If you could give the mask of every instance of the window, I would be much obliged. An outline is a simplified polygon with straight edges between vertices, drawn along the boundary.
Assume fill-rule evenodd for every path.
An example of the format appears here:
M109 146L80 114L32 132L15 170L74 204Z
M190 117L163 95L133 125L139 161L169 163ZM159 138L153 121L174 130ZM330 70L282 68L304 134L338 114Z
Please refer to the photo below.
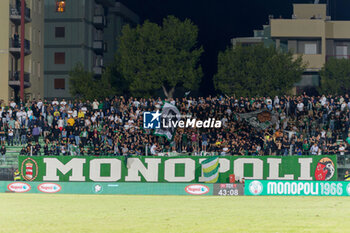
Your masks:
M65 64L65 53L63 52L56 52L54 55L54 63L57 64Z
M305 54L317 54L317 44L305 44Z
M41 38L42 40L41 36L42 38L41 32L42 31L38 30L38 43L40 47L42 43L42 41Z
M61 12L59 13L65 12L66 5L66 1L64 0L56 0L56 12Z
M346 58L344 59L348 58L348 47L346 46L336 46L336 58L340 59L342 58Z
M31 10L32 8L33 12L36 12L37 11L36 6L37 6L35 1L32 1L31 4Z
M34 29L30 32L33 43L36 43L36 38L37 32L36 34L36 29Z
M65 27L55 27L55 37L58 38L64 38L65 36Z
M33 61L32 64L32 70L31 70L34 75L36 71L35 70L36 66L35 68L35 61Z
M54 89L60 89L64 90L65 88L65 79L61 78L59 79L54 79Z
M41 13L42 8L41 5L41 0L38 0L38 11L40 15Z
M39 61L37 64L37 76L40 77L41 75L41 66Z

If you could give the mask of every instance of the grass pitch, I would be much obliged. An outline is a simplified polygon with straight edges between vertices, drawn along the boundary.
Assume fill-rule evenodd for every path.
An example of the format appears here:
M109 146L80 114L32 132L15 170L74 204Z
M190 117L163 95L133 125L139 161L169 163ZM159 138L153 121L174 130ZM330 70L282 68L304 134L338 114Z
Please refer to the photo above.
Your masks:
M54 195L32 194L0 194L0 232L60 232L64 233L69 232L172 232L180 233L185 232L346 232L350 231L350 225L348 217L350 213L350 199L338 197L244 197L186 196L128 196L106 195Z

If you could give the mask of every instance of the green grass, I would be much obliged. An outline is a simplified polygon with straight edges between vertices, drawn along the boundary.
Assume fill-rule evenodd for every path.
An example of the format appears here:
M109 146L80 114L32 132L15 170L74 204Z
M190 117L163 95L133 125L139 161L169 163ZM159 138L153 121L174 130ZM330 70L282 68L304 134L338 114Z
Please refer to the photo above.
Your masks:
M184 196L139 196L87 195L54 195L32 194L0 194L0 232L75 232L174 232L178 233L187 232L330 232L349 232L350 199L338 197L246 197Z

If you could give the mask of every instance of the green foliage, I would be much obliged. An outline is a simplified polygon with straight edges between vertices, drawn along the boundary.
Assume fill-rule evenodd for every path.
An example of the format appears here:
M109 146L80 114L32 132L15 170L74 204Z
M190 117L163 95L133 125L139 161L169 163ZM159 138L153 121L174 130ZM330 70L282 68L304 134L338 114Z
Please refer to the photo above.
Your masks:
M214 78L214 83L216 90L228 95L245 96L266 96L283 95L291 89L296 82L300 81L302 73L305 69L305 64L303 64L301 57L294 59L292 53L284 53L272 47L267 48L262 45L242 46L237 45L234 49L228 47L225 52L220 52L218 58L218 72Z
M113 94L118 96L127 95L129 94L129 89L130 83L124 77L120 72L119 65L118 65L120 61L120 57L117 53L114 63L107 67L104 73L103 74L102 79L106 80L110 85L112 89Z
M340 59L332 58L327 61L323 67L320 72L321 80L321 85L319 89L320 93L327 94L337 94L342 95L350 91L350 60L346 59Z
M112 95L116 92L112 87L109 75L103 75L101 79L95 79L92 72L85 71L83 65L79 62L72 70L69 74L70 78L69 77L70 92L72 96L76 98L80 98L86 100L101 99Z
M131 94L136 97L148 97L154 95L156 90L163 89L164 93L167 97L172 97L176 87L183 87L190 90L197 89L202 75L202 71L198 63L203 50L202 48L197 48L197 44L198 28L188 19L181 21L173 16L169 16L163 20L162 26L147 21L142 25L140 25L136 28L132 28L128 25L124 26L120 40L118 55L120 60L116 65L120 67L120 72L130 85Z

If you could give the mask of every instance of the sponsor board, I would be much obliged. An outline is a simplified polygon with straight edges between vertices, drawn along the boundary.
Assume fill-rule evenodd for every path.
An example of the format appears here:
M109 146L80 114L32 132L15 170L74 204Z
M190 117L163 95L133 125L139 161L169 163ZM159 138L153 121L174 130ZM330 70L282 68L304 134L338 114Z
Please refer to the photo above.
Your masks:
M252 193L254 195L260 195L263 189L263 187L260 181L253 181L249 184L248 188L251 194Z
M200 184L192 184L185 187L186 194L187 193L193 195L201 195L206 194L210 191L209 190L208 186Z
M350 183L349 183L346 188L347 193L350 197Z
M204 184L181 183L162 183L126 182L113 183L109 182L100 183L86 182L62 182L58 183L40 182L22 182L0 181L0 193L4 193L9 191L14 192L45 194L50 193L51 195L68 194L90 194L103 195L107 194L126 195L191 195L206 196L213 195L213 184L209 184L203 185Z
M31 190L31 186L29 184L22 182L14 182L7 185L8 192L9 191L18 193L22 193L27 192Z
M93 192L97 194L100 193L104 192L103 191L103 188L101 184L94 184L93 187Z
M79 182L150 182L155 183L159 182L164 183L204 183L205 178L202 172L202 161L211 157L205 156L183 156L169 157L137 156L127 158L123 157L68 157L69 156L31 157L19 156L19 164L22 178L29 181L60 182L70 181ZM219 161L220 162L218 183L228 183L230 174L235 174L236 179L257 180L301 180L310 181L314 180L327 181L335 181L337 177L337 156L288 156L284 157L274 156L220 156Z
M332 181L282 181L274 180L276 181L258 180L247 180L245 186L245 195L276 195L299 196L350 196L350 183L346 182Z
M56 193L60 191L62 190L60 189L62 189L60 185L53 183L43 183L39 185L37 186L39 187L37 187L40 192L47 193Z

